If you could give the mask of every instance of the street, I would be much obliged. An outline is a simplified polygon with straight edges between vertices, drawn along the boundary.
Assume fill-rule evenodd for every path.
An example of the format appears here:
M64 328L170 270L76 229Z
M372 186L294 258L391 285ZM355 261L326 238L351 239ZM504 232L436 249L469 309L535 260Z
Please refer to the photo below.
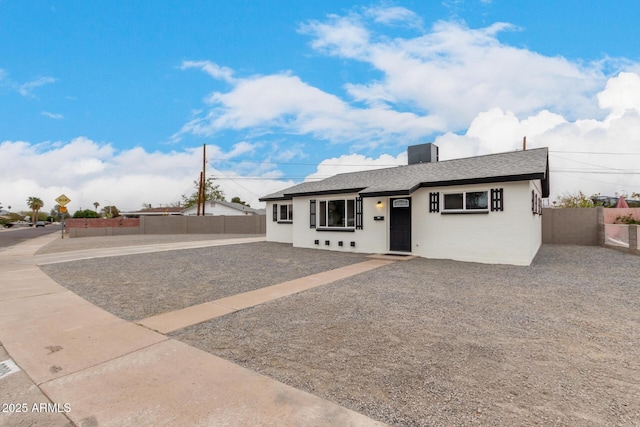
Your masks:
M22 227L15 229L6 229L0 230L0 250L4 249L30 239L55 232L61 233L61 225L48 225L44 227Z

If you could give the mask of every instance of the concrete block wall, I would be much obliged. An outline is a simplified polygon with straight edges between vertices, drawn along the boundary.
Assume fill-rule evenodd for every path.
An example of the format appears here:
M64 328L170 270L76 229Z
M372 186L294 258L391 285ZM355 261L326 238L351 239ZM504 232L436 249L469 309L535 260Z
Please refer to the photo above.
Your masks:
M139 234L140 230L139 225L141 221L137 218L128 218L119 217L115 218L70 218L65 220L67 234L71 237L109 236L116 235L122 235Z
M103 219L99 218L83 219L67 219L66 224L66 230L69 237L111 236L116 235L147 234L266 234L266 215L228 216L175 216L152 216L136 218L119 218Z
M604 229L600 230L599 223L603 224L602 219L602 207L596 208L544 208L542 219L542 239L543 243L561 244L568 244L590 246L598 246L604 242Z
M140 234L266 234L266 215L247 215L245 216L174 216L140 217Z

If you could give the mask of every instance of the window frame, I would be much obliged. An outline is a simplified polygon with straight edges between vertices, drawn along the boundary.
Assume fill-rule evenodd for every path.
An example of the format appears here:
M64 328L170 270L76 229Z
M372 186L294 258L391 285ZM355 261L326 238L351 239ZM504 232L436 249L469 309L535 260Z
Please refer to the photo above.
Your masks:
M289 203L287 204L280 204L278 207L278 223L292 223L293 221L293 203ZM284 211L284 216L283 214Z
M491 207L490 190L465 190L463 191L456 191L442 192L441 214L454 213L488 213ZM485 197L486 206L482 208L471 208L467 207L467 193L484 193ZM452 195L462 195L462 208L447 208L447 197Z
M356 197L351 198L318 199L315 203L315 225L317 230L354 230L361 227L358 216L362 214L358 209L360 207ZM344 225L329 225L330 219L330 206L333 201L335 207L335 202L342 202L342 220Z

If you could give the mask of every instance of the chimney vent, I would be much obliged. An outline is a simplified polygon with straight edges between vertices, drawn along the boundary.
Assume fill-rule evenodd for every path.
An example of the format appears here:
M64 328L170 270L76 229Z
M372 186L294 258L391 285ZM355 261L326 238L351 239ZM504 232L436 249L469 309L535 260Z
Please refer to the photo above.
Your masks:
M439 152L438 148L435 144L431 143L427 143L423 144L415 145L408 147L408 165L423 163L437 162L438 160Z

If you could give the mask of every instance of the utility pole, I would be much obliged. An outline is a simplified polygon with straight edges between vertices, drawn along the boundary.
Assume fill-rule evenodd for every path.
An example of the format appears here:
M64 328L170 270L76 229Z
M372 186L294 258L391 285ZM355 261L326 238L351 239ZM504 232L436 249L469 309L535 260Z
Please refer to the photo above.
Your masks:
M205 216L206 196L206 144L203 144L203 158L202 179L202 191L203 195L202 200L203 198L202 205L202 215Z
M197 216L205 216L206 192L206 174L205 176L206 170L206 143L203 146L203 165L202 170L200 174L199 188L198 192L197 205Z

